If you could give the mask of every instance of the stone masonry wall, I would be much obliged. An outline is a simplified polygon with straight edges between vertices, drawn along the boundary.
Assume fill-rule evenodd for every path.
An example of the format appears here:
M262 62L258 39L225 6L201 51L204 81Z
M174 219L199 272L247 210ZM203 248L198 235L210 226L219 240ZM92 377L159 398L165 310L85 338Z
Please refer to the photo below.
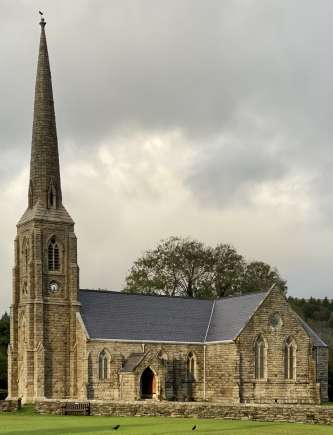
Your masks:
M129 373L122 372L122 367L131 354L136 353L160 355L164 362L159 367L158 358L153 369L157 375L157 390L156 399L176 401L206 401L226 403L273 403L312 404L327 400L327 349L319 349L318 354L314 353L311 341L280 291L276 289L271 292L241 333L235 343L224 343L203 345L120 342L86 340L82 327L77 327L77 361L78 399L99 400L140 400L140 378L143 371L150 363L144 362ZM267 346L267 366L265 379L255 379L255 352L254 343L259 334L263 336ZM291 380L285 380L284 349L286 337L292 337L296 344L296 378ZM107 379L99 380L98 365L99 354L104 350L107 352L109 365ZM188 379L186 366L187 356L191 352L195 355L196 367L194 379ZM273 315L278 315L280 320L276 326L272 326Z
M328 402L328 372L329 348L317 348L316 351L317 380L320 384L320 396L321 402Z
M3 400L5 401L0 401L0 412L12 412L17 410L18 406L18 402L13 400Z
M90 375L87 384L88 398L92 399L107 400L117 400L140 399L139 394L138 387L140 383L140 376L146 366L139 367L134 373L135 378L120 373L122 367L125 360L133 353L145 353L149 352L156 355L158 354L164 362L163 374L157 367L158 386L161 388L156 396L174 400L203 400L203 382L204 378L203 369L203 346L198 345L168 344L153 344L98 341L89 341L87 345L88 358L87 356L86 370ZM109 356L109 374L108 379L101 381L98 374L98 363L99 355L102 350L105 350ZM186 372L186 363L189 352L195 353L196 361L196 372L194 381L187 379ZM135 386L134 394L127 396L125 391L130 388L130 384ZM121 394L120 387L120 377L122 377L123 394ZM77 365L84 364L79 361Z
M75 359L73 355L75 351L75 314L79 307L77 302L78 272L76 246L76 240L73 230L73 224L62 222L47 222L47 212L45 222L39 222L31 221L18 226L18 236L16 240L15 273L13 287L13 305L11 319L11 343L9 355L9 398L21 397L24 402L30 402L44 397L53 398L75 397L77 388L73 383L75 368ZM48 271L48 240L54 235L60 247L60 262L61 266L59 271ZM49 283L54 280L58 282L60 288L56 293L49 292ZM28 246L27 253L24 246Z
M225 344L216 344L206 346L206 386L205 399L209 401L216 402L239 403L239 355L237 347L234 343L227 343Z
M90 404L91 415L118 416L165 416L180 417L203 418L217 418L268 421L278 421L311 423L326 424L333 425L333 408L322 406L307 406L303 405L299 406L272 405L233 405L229 406L215 403L193 402L179 403L163 401L164 402L107 402L91 401ZM35 405L37 411L42 414L61 414L63 406L65 402L49 400L51 401L37 402Z
M273 289L241 333L237 341L240 353L240 391L241 401L247 403L320 403L320 387L316 379L316 361L311 340L304 330L296 316L289 306L283 295L278 289ZM284 348L285 341L290 336L295 340L297 348L296 353L296 380L285 380ZM267 347L267 366L265 379L255 379L255 341L260 333L264 339ZM280 320L276 327L271 326L273 315L278 315Z

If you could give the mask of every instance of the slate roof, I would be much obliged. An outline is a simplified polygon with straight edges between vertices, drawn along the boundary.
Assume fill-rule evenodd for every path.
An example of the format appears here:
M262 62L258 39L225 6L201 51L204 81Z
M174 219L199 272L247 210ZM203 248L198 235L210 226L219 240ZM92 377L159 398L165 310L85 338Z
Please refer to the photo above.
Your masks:
M328 346L318 335L299 315L297 315L305 330L307 332L311 339L314 346L321 347L328 347Z
M129 294L111 291L82 289L80 293L81 313L84 324L90 339L129 341L146 341L190 343L195 343L199 344L234 340L245 326L250 318L265 298L269 292L255 293L213 300L198 299L179 297L156 296ZM312 329L301 319L299 319L315 346L322 347L326 345ZM132 364L138 359L134 354Z
M141 362L144 359L145 355L144 353L134 353L130 355L125 362L125 363L121 370L123 372L132 372Z
M187 298L178 298L158 296L148 296L105 291L80 290L80 301L82 305L81 314L90 338L149 341L194 342L203 342L208 324L212 308L212 301Z
M263 293L258 293L248 294L236 297L231 297L219 299L215 301L213 313L208 332L206 342L216 341L231 340L237 337L237 336L247 323L252 314L254 313L267 294L267 292Z

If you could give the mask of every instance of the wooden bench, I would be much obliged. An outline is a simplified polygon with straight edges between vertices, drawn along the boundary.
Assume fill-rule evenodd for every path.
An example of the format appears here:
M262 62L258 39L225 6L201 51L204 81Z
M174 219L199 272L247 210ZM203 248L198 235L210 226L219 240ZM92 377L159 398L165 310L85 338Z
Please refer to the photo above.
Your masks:
M64 404L62 408L62 414L65 415L86 415L86 416L90 415L90 403L88 402L69 402L65 404Z

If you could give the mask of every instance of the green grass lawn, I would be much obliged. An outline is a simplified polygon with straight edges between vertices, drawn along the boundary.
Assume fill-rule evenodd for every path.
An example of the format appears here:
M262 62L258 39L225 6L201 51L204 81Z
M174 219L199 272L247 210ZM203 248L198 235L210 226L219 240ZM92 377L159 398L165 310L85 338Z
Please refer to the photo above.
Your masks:
M253 435L333 435L333 426L312 425L285 423L268 423L244 421L218 420L203 420L188 418L138 417L106 417L44 416L36 415L28 408L15 413L0 413L0 434L13 435L75 435L122 434L142 434L146 435L161 434L165 435L174 434L198 434ZM111 428L120 423L120 428L116 431ZM196 430L192 431L194 425L198 426Z

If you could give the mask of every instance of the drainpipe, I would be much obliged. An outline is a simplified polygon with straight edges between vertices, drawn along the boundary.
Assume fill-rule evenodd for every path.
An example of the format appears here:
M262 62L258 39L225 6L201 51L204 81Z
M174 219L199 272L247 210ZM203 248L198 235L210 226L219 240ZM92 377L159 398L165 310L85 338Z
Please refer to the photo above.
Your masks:
M215 305L215 301L214 299L212 306L208 323L204 339L204 377L204 384L203 395L204 400L206 400L206 344L209 330L213 314Z
M204 383L203 388L203 394L204 402L206 399L206 345L204 345L204 368L203 379Z

